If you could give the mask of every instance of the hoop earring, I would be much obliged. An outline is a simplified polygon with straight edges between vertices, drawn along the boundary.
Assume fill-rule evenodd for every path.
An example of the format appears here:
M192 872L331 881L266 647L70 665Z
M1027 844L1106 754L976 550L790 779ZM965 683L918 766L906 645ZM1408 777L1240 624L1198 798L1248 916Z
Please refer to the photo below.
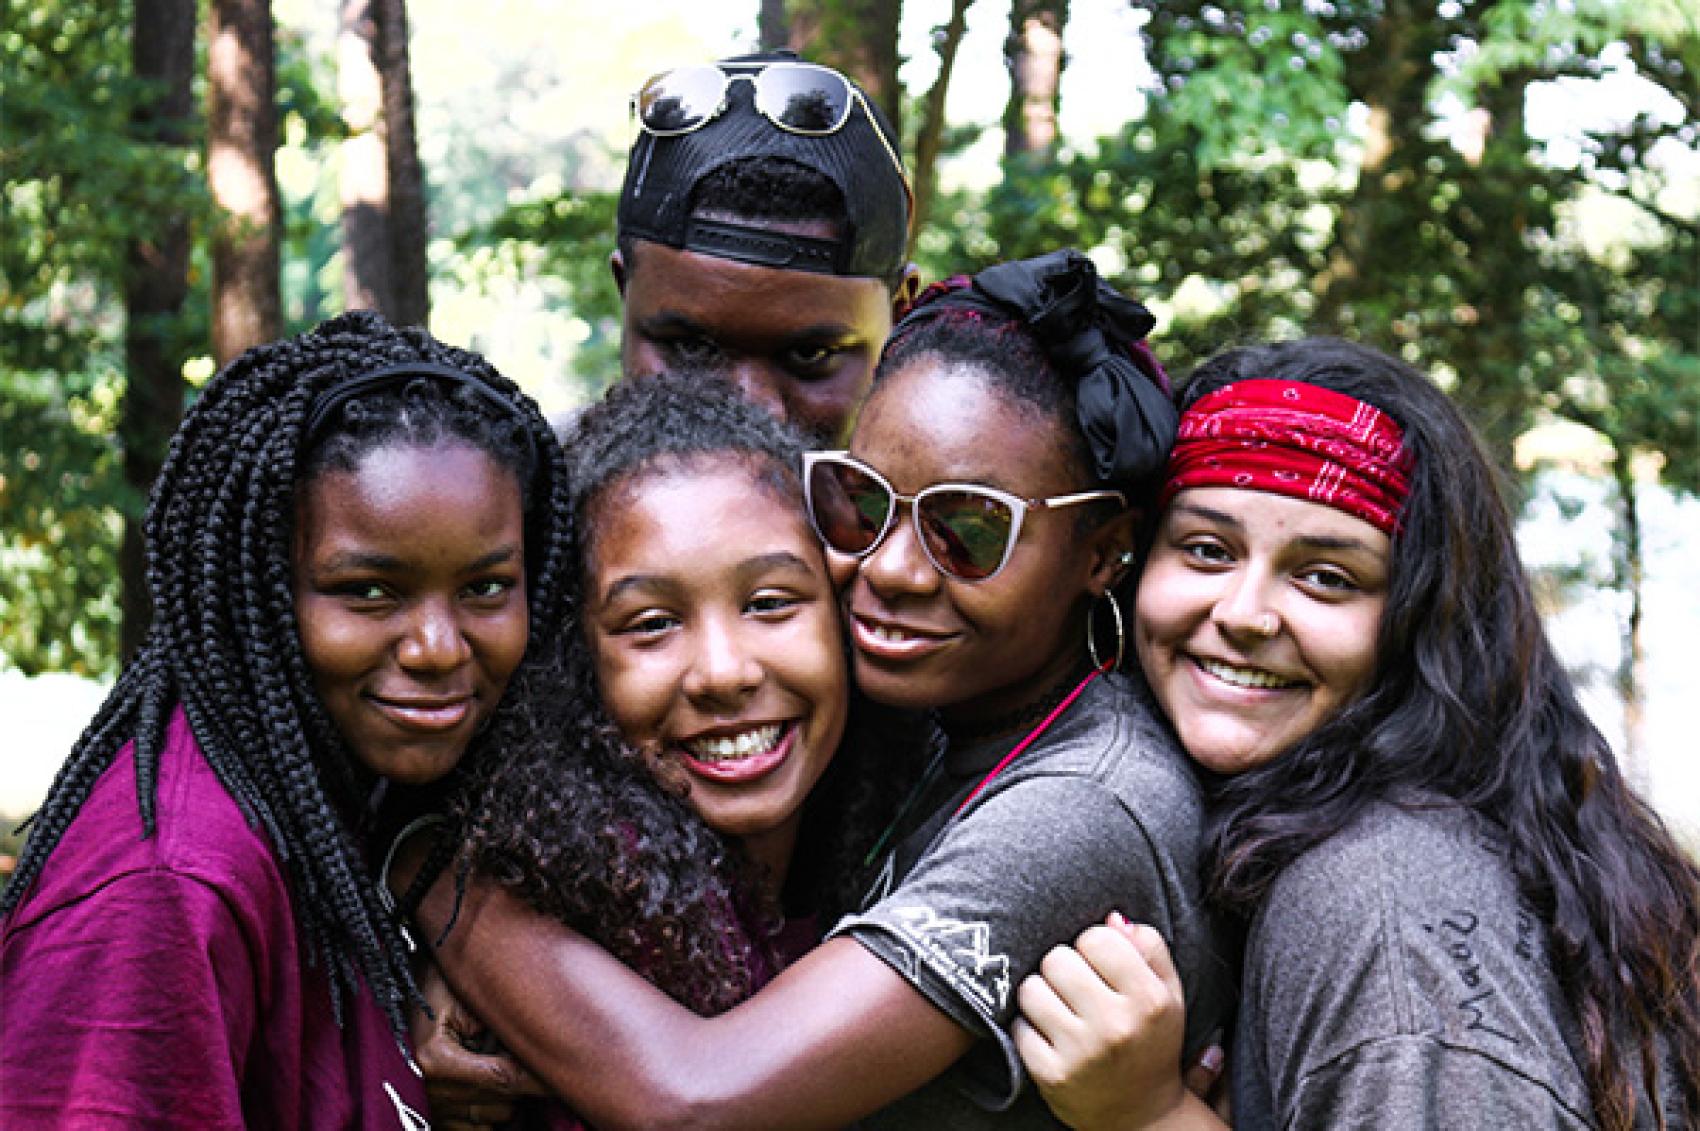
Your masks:
M1116 647L1113 660L1106 664L1100 657L1096 645L1094 627L1097 603L1089 610L1086 637L1088 652L1093 664L1098 670L1107 672L1119 669L1125 656L1126 637L1123 617L1113 592L1107 588L1100 599L1107 603L1112 612L1116 635Z

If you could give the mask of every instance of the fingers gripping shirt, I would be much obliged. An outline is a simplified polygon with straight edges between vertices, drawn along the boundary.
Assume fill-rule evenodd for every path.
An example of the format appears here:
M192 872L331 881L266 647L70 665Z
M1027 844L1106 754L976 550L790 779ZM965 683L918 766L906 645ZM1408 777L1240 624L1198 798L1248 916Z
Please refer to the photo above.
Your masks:
M871 950L959 1024L986 1038L944 1077L872 1118L870 1127L1015 1127L1056 1125L1035 1093L1019 1094L1024 1076L1008 1030L1016 1012L1015 989L1049 950L1116 909L1156 927L1170 943L1188 995L1188 1051L1196 1050L1221 1022L1231 974L1216 961L1198 885L1200 798L1192 773L1167 731L1156 723L1144 691L1122 675L1097 680L1055 724L959 813L962 800L1021 735L946 749L943 772L916 808L918 815L886 858L861 913L835 927Z

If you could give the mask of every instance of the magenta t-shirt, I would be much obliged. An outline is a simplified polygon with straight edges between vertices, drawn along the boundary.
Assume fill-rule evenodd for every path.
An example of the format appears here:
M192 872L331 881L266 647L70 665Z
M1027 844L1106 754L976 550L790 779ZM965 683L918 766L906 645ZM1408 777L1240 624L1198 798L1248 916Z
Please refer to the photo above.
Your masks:
M38 1127L353 1128L426 1128L423 1081L373 998L364 991L347 1004L343 1028L336 1025L323 964L308 966L285 876L266 838L250 826L205 761L179 708L170 723L159 775L156 837L144 839L137 805L133 748L127 745L103 775L25 899L0 925L0 1126L12 1131Z

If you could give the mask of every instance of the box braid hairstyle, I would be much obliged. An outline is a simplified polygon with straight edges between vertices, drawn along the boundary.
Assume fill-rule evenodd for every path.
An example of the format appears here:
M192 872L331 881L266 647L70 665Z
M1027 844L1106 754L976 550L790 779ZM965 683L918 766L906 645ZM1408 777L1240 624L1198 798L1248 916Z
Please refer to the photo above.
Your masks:
M173 706L180 703L207 762L252 823L263 831L284 863L307 944L328 967L339 1021L345 997L364 979L399 1035L405 1033L404 1004L413 995L406 942L366 868L352 826L374 781L354 760L315 692L294 615L291 561L296 499L302 484L328 469L353 469L365 454L389 445L429 446L449 437L472 446L515 474L525 510L527 599L534 635L489 728L474 739L462 763L470 768L503 742L540 664L539 630L562 617L566 500L561 449L533 402L477 355L446 346L419 329L394 329L375 314L360 311L339 317L302 336L250 349L208 384L173 438L146 515L147 576L156 616L145 641L76 745L38 815L13 882L0 900L0 915L16 907L120 747L134 739L139 809L146 835L153 836L160 753ZM409 363L450 368L454 379L400 378L338 401L333 391L366 374ZM304 434L317 406L315 435Z
M701 1014L719 1013L749 996L778 970L771 943L781 910L763 897L750 864L687 803L684 784L663 764L658 774L621 738L601 700L590 650L577 621L560 635L559 685L532 706L533 736L508 747L461 799L466 826L463 859L540 910L587 934L670 996ZM755 484L802 510L799 435L715 376L664 374L617 384L575 421L565 438L570 468L571 587L580 596L588 579L600 506L619 504L617 494L646 478L686 474L706 461L743 460ZM852 884L850 861L859 859L921 764L910 729L856 701L844 744L809 798L785 899L788 908L827 918L843 910Z

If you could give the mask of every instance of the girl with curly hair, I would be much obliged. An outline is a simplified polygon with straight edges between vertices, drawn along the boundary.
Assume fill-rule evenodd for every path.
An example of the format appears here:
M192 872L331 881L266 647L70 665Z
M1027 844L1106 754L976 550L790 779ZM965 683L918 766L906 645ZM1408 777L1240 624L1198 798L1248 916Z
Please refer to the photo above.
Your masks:
M154 1127L422 1127L423 1089L404 1043L412 951L367 855L386 822L425 788L477 766L516 729L516 706L540 674L542 651L527 630L561 615L565 492L561 451L534 404L480 358L362 313L242 354L207 385L177 431L152 494L146 521L147 568L155 616L145 641L57 776L0 909L0 1123L11 1129L113 1121Z
M873 733L889 716L859 703L851 740L844 739L851 698L845 646L823 557L805 516L797 470L804 450L801 436L717 378L682 372L620 383L578 417L566 437L573 618L559 636L556 686L529 706L529 737L496 762L462 801L466 828L461 858L536 907L590 934L681 1002L702 1013L717 1013L748 996L814 938L797 934L798 922L839 909L827 877L846 873L849 845L873 839L865 829L884 797L903 784L901 735Z
M874 869L860 910L838 922L826 940L736 1006L706 1018L659 994L599 944L538 913L498 884L474 878L457 908L453 884L435 884L420 908L447 979L524 1063L598 1127L836 1127L867 1117L884 1126L1050 1126L1050 1116L1022 1083L1009 1033L1015 984L1049 948L1126 901L1164 924L1199 1003L1191 1046L1203 1046L1221 999L1197 877L1201 797L1179 750L1163 733L1138 681L1119 670L1119 609L1107 595L1131 569L1137 497L1165 456L1175 419L1154 363L1136 345L1151 323L1144 309L1101 284L1084 256L1063 252L943 285L922 299L893 335L847 452L811 452L802 460L804 498L838 585L855 680L868 698L898 709L929 711L937 724L924 774L863 860ZM682 481L665 517L684 526L697 521L766 562L775 557L731 507L694 503ZM626 675L644 634L668 639L675 614L607 619L613 672ZM761 726L733 734L685 730L685 758L731 773L740 743L768 743ZM760 682L716 644L717 679L750 689ZM587 588L587 603L623 608L625 575ZM634 598L663 567L632 568ZM673 552L709 555L691 530ZM740 505L753 509L762 491L746 485Z
M1700 871L1628 785L1547 642L1493 469L1458 409L1419 372L1366 346L1316 339L1229 351L1203 364L1187 388L1160 521L1137 596L1134 641L1153 691L1189 755L1214 778L1210 856L1215 899L1248 923L1241 1008L1229 1060L1236 1127L1453 1127L1688 1128L1700 1126ZM1023 1054L1055 1106L1077 1127L1222 1126L1180 1089L1174 1042L1181 1000L1160 938L1104 928L1046 960L1043 977L1023 987ZM1093 1036L1131 1030L1138 1038L1118 1043Z

